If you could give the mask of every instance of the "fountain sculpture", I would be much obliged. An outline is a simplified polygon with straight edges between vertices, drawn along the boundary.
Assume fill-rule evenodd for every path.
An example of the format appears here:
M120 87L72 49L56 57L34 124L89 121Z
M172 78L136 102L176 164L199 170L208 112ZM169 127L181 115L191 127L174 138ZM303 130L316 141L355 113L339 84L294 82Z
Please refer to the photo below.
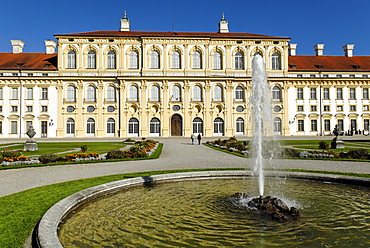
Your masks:
M252 114L253 135L252 146L252 153L255 159L254 168L252 168L253 173L257 173L258 177L258 190L260 197L251 199L249 195L238 193L234 194L231 198L233 202L238 203L237 199L239 199L239 203L246 206L248 209L253 208L271 215L273 219L284 221L297 219L300 215L298 210L293 207L289 208L282 200L269 196L264 197L264 161L270 161L274 154L274 149L268 146L269 141L273 139L273 123L272 118L270 90L268 85L264 62L262 56L256 53L252 61L252 93L250 102ZM245 204L246 199L249 199L246 205Z

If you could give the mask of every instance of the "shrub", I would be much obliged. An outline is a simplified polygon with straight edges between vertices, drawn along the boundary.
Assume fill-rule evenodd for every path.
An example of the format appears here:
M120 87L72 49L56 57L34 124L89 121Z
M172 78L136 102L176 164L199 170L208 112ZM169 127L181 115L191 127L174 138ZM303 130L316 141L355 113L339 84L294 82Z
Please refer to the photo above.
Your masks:
M130 138L126 138L128 139L124 140L124 142L134 142L136 141Z
M2 157L9 157L7 158L19 157L23 155L20 151L8 150L6 149L1 152Z
M106 156L107 159L120 159L125 158L125 153L123 151L119 150L111 150L113 151L109 151Z
M293 148L285 148L283 151L283 155L287 157L298 157L300 156L300 152L297 150Z
M349 158L354 159L369 159L368 153L366 149L360 148L362 149L354 149L349 151L347 155L348 155Z
M61 159L58 155L52 153L50 154L42 154L39 158L40 162L42 163L46 163L55 162Z
M84 145L80 147L82 153L85 153L88 149L87 145Z
M318 148L321 149L325 150L328 149L329 145L329 144L324 141L320 141L319 144Z

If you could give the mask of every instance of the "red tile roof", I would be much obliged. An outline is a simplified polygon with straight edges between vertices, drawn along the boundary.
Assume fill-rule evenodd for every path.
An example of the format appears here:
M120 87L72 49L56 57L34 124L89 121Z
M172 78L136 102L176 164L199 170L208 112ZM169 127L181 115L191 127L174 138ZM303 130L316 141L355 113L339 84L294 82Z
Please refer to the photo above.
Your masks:
M29 70L57 70L57 53L52 54L38 53L22 53L18 54L8 53L0 53L0 69L7 70L5 69L12 70L26 69Z
M289 71L370 71L370 56L355 56L351 57L343 56L311 56L301 55L299 56L289 56L288 61L289 67Z
M206 32L164 32L142 31L129 31L125 32L119 31L92 31L90 32L75 33L63 34L55 34L54 37L73 36L96 37L182 37L209 38L240 38L247 39L245 38L256 39L289 39L291 38L285 37L272 36L256 34L248 33L228 33Z

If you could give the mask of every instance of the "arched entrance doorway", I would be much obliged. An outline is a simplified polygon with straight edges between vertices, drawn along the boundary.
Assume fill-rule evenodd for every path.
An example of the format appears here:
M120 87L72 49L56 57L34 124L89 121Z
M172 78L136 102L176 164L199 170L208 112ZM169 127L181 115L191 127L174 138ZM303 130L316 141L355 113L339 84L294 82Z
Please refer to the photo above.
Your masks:
M182 117L180 115L176 114L174 114L171 118L171 136L182 136Z

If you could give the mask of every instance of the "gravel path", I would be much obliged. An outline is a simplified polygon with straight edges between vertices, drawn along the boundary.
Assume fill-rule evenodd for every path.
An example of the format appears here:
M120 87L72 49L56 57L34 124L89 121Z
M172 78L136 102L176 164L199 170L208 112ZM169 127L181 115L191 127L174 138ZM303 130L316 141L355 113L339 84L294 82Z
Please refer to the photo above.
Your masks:
M51 166L4 170L0 170L0 197L36 187L67 181L108 175L159 170L207 168L207 169L218 168L248 168L253 164L253 160L232 155L214 150L203 145L191 145L190 139L180 138L158 139L164 145L162 153L159 159L151 160L131 161L127 161L104 163L66 165ZM281 169L295 169L318 170L341 172L363 173L370 174L370 163L358 162L350 162L303 160L275 160L275 166Z

